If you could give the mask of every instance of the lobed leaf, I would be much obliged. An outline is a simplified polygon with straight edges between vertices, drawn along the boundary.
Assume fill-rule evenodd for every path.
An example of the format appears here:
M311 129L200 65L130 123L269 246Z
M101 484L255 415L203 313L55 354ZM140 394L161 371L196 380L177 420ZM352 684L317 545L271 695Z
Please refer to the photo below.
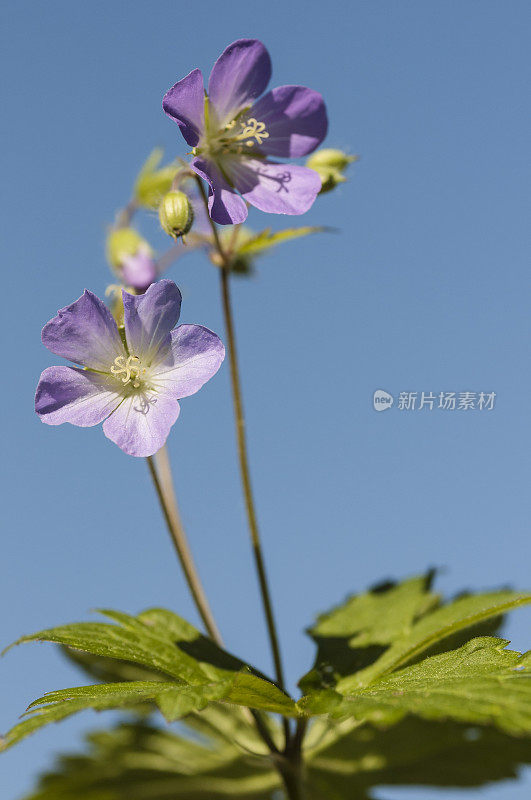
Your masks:
M375 588L364 594L350 597L343 604L320 616L310 632L313 637L348 637L350 646L366 647L372 645L388 645L409 632L413 623L439 603L440 598L430 590L433 575L430 571L427 575L414 577L399 584L386 584Z
M531 764L531 740L514 737L490 727L478 727L452 722L435 722L407 716L400 723L384 729L370 725L354 727L349 723L341 723L324 735L324 723L316 722L310 737L317 744L307 750L309 797L316 798L325 796L334 800L344 800L349 797L373 797L374 787L390 786L459 787L479 787L495 781L503 781L516 778L522 765Z
M493 725L513 735L531 735L531 653L521 654L505 649L508 641L491 637L483 637L472 641L458 649L434 656L374 681L369 685L345 693L344 701L331 714L339 718L351 717L360 722L369 721L384 725L395 722L408 713L432 720L452 719L462 722Z
M100 710L123 707L147 700L155 700L166 691L175 692L176 683L144 682L130 682L121 684L117 683L78 687L51 692L39 698L31 703L24 715L26 718L11 729L1 743L2 751L17 743L30 734L49 723L60 721L80 711L88 709Z
M223 650L180 617L163 609L150 609L136 617L117 611L106 610L102 612L116 623L81 623L50 629L22 638L19 642L46 640L83 651L98 659L96 672L102 670L100 659L104 659L103 673L118 676L138 670L137 664L154 671L154 680L119 681L52 692L32 703L26 719L11 730L4 741L3 748L10 746L49 722L58 721L87 708L99 710L149 702L155 702L169 722L205 708L211 702L221 702L294 716L299 713L295 702L272 683L253 671L240 660ZM118 659L116 673L112 669L113 659ZM164 674L172 680L164 680Z
M412 578L399 584L389 583L380 585L361 595L348 597L345 602L319 617L316 624L308 631L316 643L318 648L313 669L301 679L299 686L305 691L332 687L343 677L359 671L380 657L395 640L408 634L415 621L440 603L440 597L430 591L433 573L429 572L425 575Z
M337 690L343 693L348 692L357 687L366 686L378 677L388 674L414 660L434 646L449 639L464 630L470 629L487 620L498 617L510 610L531 602L531 595L507 590L478 595L466 595L423 616L396 640L377 661L354 675L344 678L338 682Z
M308 739L306 795L310 800L381 797L376 787L393 786L472 787L517 777L520 766L531 763L531 740L515 738L494 729L473 727L452 722L433 722L409 717L384 730L371 724L353 728L351 723L327 722L328 734L323 736L323 723L316 721ZM250 753L255 744L249 738L242 748L221 738L200 742L146 725L128 724L109 731L93 733L88 737L89 749L86 754L63 756L54 770L41 777L38 788L24 800L144 800L175 800L207 797L211 800L236 797L246 800L269 800L279 788L279 780L268 759ZM211 707L197 717L202 719L217 707ZM227 718L229 709L223 709L223 720ZM345 733L345 725L352 728Z
M88 753L75 756L62 756L54 770L42 776L37 789L24 800L97 800L176 800L182 798L207 798L216 800L237 796L241 800L266 800L279 785L279 780L268 759L248 752L254 740L248 740L249 748L243 749L232 743L216 740L199 742L147 725L121 725L110 731L93 733L88 738ZM224 715L231 716L227 708Z

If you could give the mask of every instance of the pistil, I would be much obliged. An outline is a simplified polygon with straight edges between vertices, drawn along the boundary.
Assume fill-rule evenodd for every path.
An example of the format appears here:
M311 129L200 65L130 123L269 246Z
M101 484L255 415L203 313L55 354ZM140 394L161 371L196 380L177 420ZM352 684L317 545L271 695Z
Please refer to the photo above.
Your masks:
M113 366L110 367L110 371L115 377L119 377L122 383L125 385L132 383L133 388L139 388L141 379L146 374L146 368L142 367L141 359L135 355L129 355L127 358L121 354L115 358Z

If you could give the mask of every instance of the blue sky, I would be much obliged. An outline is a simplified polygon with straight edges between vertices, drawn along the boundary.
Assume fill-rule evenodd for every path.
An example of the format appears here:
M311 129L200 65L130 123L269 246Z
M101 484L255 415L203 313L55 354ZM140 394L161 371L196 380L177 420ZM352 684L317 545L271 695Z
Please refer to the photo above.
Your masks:
M145 462L124 456L99 430L43 426L33 414L33 393L40 371L55 361L39 342L41 325L88 287L101 295L111 279L102 254L106 227L128 196L135 173L154 144L164 146L168 157L185 153L179 131L160 111L163 92L196 65L207 71L223 47L240 36L257 36L267 44L273 58L273 84L303 83L324 93L331 118L327 143L361 155L348 184L317 201L303 223L333 226L341 231L290 244L260 262L255 278L235 283L234 293L254 484L290 685L312 662L312 645L300 631L321 611L378 580L440 567L439 587L447 593L506 585L529 588L529 294L530 212L529 109L531 13L528 2L412 1L222 3L30 2L9 0L2 12L3 211L4 379L10 378L4 401L4 530L0 573L1 643L56 623L86 619L92 608L106 606L134 612L151 605L165 605L196 621L153 494ZM236 468L228 377L227 367L195 397L185 401L169 442L183 514L207 590L229 648L266 669L269 665ZM50 645L27 645L0 661L2 692L0 729L7 729L29 702L44 691L83 682ZM76 749L82 732L107 720L89 713L38 734L2 758L2 797L17 800L58 751ZM192 254L168 273L184 292L182 321L201 323L223 334L216 269ZM371 407L373 391L495 391L493 411L391 410L378 414ZM531 771L519 782L453 796L521 800L529 794ZM518 650L531 646L529 609L515 613L506 630ZM160 251L167 245L154 219L145 218L142 228ZM393 789L388 798L433 798L441 794ZM254 213L249 222L256 228L285 223Z

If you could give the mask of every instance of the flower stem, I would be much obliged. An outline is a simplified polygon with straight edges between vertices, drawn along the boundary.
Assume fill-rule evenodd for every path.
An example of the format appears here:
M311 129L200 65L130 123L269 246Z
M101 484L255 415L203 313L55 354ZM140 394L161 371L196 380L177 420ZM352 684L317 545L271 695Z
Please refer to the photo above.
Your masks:
M223 647L223 641L214 619L194 562L180 516L177 503L170 463L166 446L162 447L153 457L146 458L149 468L165 518L167 525L176 549L187 583L205 627L212 639L218 646ZM273 754L278 751L259 712L252 709L244 709L250 721L254 719L260 735Z
M269 635L278 685L284 689L284 678L278 638L264 561L251 483L247 449L246 433L235 339L234 327L229 286L229 271L225 266L220 269L221 279L221 292L227 335L232 389L235 415L239 462L246 508L255 562Z
M250 476L241 387L239 373L229 281L230 273L230 253L226 253L221 241L216 224L209 216L208 200L203 182L196 176L197 184L202 197L212 230L214 243L221 261L220 273L222 302L226 328L232 390L235 417L239 464L253 553L272 653L277 684L283 690L285 685L280 649L260 537ZM289 720L283 718L286 743L290 740L291 734Z
M209 635L220 646L224 645L213 616L200 579L197 571L180 516L172 480L171 470L166 445L156 454L155 459L151 456L146 459L153 482L161 505L165 520L182 567L189 588L198 611Z
M306 786L302 745L307 725L307 720L303 719L298 719L295 732L291 739L287 744L284 752L280 758L277 758L277 768L281 776L287 796L291 800L305 800L306 795L305 784Z

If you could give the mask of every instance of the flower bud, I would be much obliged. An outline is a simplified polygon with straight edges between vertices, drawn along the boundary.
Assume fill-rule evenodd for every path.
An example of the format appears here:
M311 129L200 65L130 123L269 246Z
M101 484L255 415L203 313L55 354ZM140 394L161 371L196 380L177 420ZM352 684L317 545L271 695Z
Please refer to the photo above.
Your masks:
M124 258L135 255L141 250L151 253L151 248L145 239L133 228L126 227L113 229L109 234L107 239L106 248L107 258L111 266L115 269L121 269Z
M136 290L143 291L157 279L157 265L153 258L153 252L147 241L133 228L119 228L111 231L107 240L107 259L123 283L130 285Z
M306 162L306 166L314 170L320 175L322 183L321 194L329 191L339 184L347 180L343 173L349 164L357 160L358 156L350 156L337 149L328 148L324 148L314 153Z
M125 284L129 284L135 289L142 291L146 290L156 279L158 272L156 263L149 253L140 250L134 255L124 258L122 265L122 279Z
M175 190L169 192L163 197L159 207L159 219L162 229L169 235L175 239L187 233L191 228L193 221L193 209L187 195L181 191Z
M178 170L178 165L172 164L159 168L157 168L162 159L163 153L162 149L156 148L150 155L138 175L134 188L134 198L138 205L149 209L156 210L163 196L171 189L172 183Z

